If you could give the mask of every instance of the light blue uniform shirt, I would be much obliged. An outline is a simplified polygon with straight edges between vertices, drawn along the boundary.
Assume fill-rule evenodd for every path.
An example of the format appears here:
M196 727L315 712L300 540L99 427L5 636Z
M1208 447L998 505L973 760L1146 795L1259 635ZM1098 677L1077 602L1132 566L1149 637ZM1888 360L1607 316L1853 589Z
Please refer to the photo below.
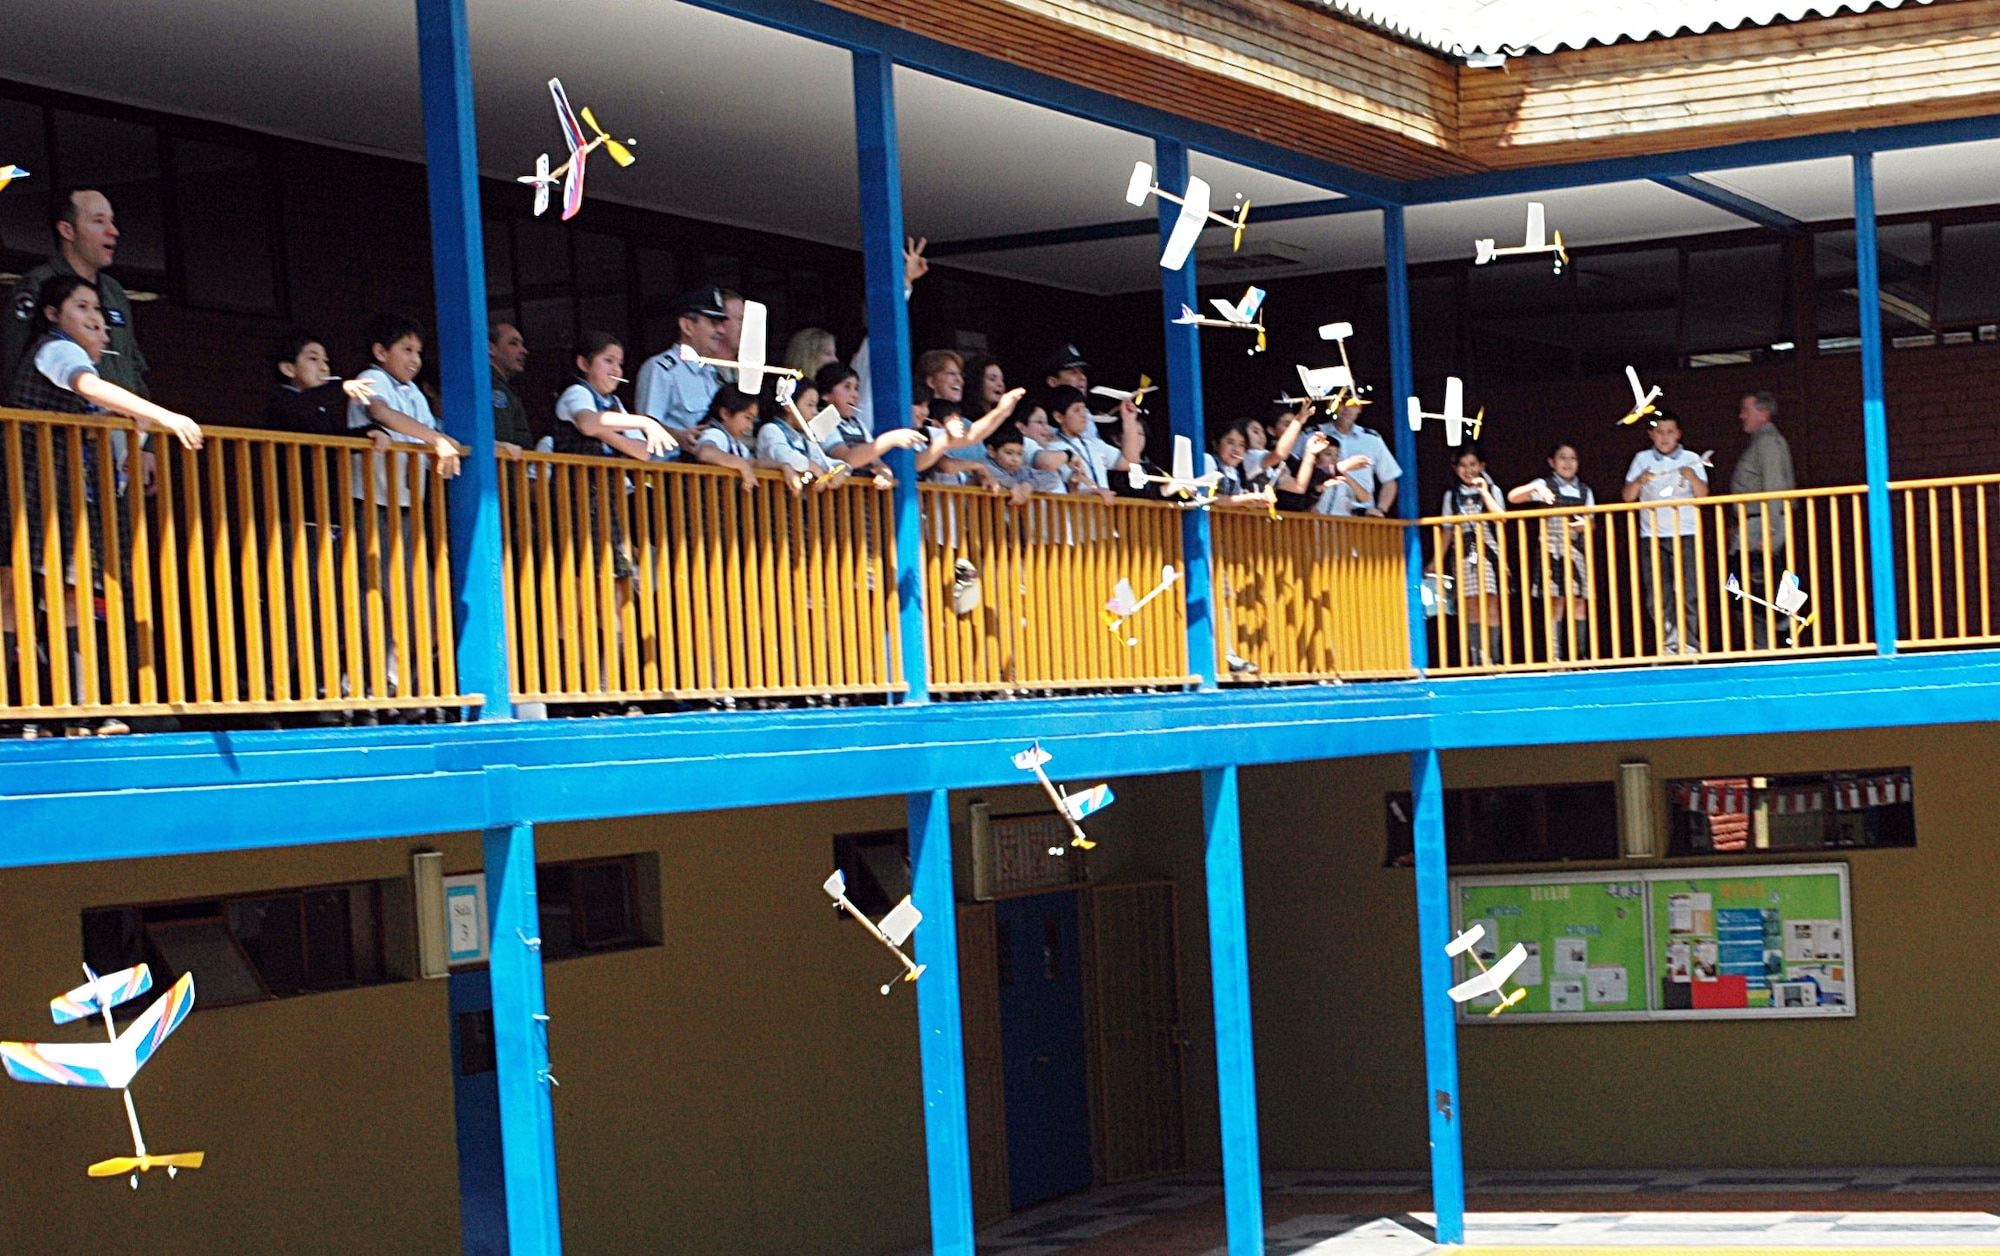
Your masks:
M680 359L677 345L646 360L639 369L635 385L635 409L661 422L671 430L686 431L699 424L722 383L717 368Z

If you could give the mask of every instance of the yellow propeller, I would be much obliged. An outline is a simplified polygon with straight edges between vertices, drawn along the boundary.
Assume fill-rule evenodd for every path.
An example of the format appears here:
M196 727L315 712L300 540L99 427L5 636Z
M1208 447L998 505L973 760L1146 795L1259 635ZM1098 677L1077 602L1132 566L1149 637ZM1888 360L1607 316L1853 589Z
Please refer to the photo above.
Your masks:
M581 111L581 119L596 135L614 161L621 166L630 166L636 159L627 146L637 143L636 139L629 139L622 142L613 138L597 123L590 108L586 106Z
M1142 373L1139 379L1139 387L1135 390L1132 401L1135 407L1142 407L1146 396L1154 387L1150 377Z
M1484 408L1482 405L1471 422L1471 435L1475 441L1480 439L1483 424Z
M1232 251L1239 251L1247 224L1248 215L1252 204L1246 199L1240 207L1233 226Z
M1496 1017L1508 1008L1517 1004L1525 998L1526 988L1517 988L1512 994L1507 996L1496 1006L1487 1013L1488 1018Z
M196 1169L202 1167L205 1153L197 1152L110 1158L90 1165L86 1171L90 1177L116 1177L135 1172L145 1172L158 1167L167 1168L171 1171L183 1168Z
M1562 265L1568 265L1570 261L1563 242L1561 232L1558 230L1553 233L1554 247Z

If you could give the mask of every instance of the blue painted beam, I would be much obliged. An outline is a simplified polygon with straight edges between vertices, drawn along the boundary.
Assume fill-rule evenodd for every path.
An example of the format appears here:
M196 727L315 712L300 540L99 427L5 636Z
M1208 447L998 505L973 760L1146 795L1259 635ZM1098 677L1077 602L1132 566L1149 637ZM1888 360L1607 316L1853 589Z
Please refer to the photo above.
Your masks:
M1438 752L1430 750L1412 754L1413 832L1422 1008L1424 1029L1433 1198L1438 1243L1464 1243L1464 1175L1462 1141L1463 1114L1458 1075L1455 1010L1447 992L1451 984L1451 963L1444 950L1452 935L1444 829L1444 801Z
M913 402L912 358L906 295L904 224L892 60L877 53L854 52L852 63L869 336L868 343L874 432L910 426ZM911 451L897 449L886 459L896 478L893 502L897 566L897 587L904 702L918 705L929 701L922 534L917 472Z
M1062 228L931 243L926 253L935 258L1002 252L1155 235L1156 225L1154 219L1133 219ZM1249 220L1254 225L1372 211L1380 207L1372 200L1342 197L1271 205L1254 205Z
M1247 935L1237 770L1232 764L1202 772L1206 894L1215 1026L1217 1081L1229 1256L1263 1256L1264 1234Z
M1859 154L1923 148L2000 138L2000 114L1686 149L1671 152L1515 169L1405 182L1382 198L1408 206L1525 194L1677 175L1832 158L1850 158Z
M1522 676L891 707L240 734L168 734L121 739L0 742L0 867L238 850L480 829L507 820L555 822L903 795L914 789L987 788L1022 781L1010 757L1035 739L1060 757L1065 775L1112 778L1407 752L1989 723L2000 704L2000 651L1961 651L1755 664L1709 664Z
M1855 220L1865 462L1868 487L1869 543L1872 610L1878 653L1893 656L1898 639L1897 566L1889 491L1889 448L1886 419L1875 196L1872 153L1858 153L1852 160Z
M1407 234L1403 208L1392 205L1382 210L1391 376L1386 421L1392 432L1396 457L1402 473L1398 483L1397 515L1412 522L1420 517L1417 435L1404 419L1408 399L1414 392L1412 343L1410 325ZM1406 587L1405 609L1412 665L1421 671L1429 666L1428 649L1429 634L1421 597L1424 576L1422 534L1416 527L1404 528Z
M1808 233L1807 225L1802 221L1752 198L1695 175L1657 175L1652 182L1788 236L1799 236Z
M917 962L926 968L916 984L932 1250L935 1256L975 1256L974 1230L955 898L948 795L942 788L908 795L907 802L913 902L924 917L914 936Z
M416 0L437 332L433 352L439 364L442 424L453 439L470 448L460 473L446 488L456 635L455 654L460 692L482 694L484 719L512 716L508 639L503 586L498 466L496 461L489 356L485 331L487 303L469 41L464 0Z
M1201 456L1207 445L1199 327L1174 322L1183 307L1198 307L1196 263L1191 255L1179 271L1160 269L1167 382L1166 393L1173 435L1191 440L1195 452L1195 474L1201 474ZM1188 673L1200 678L1200 687L1213 690L1217 679L1217 596L1210 567L1211 521L1207 510L1182 510L1183 586L1187 615ZM1155 146L1156 176L1163 187L1185 187L1189 176L1189 155L1185 144L1161 139ZM1162 248L1173 229L1180 207L1160 198L1156 228Z
M1400 187L1394 181L1300 153L1277 141L1248 136L1206 120L1131 101L1103 91L931 38L918 32L809 0L686 0L699 7L859 52L874 52L913 69L1063 113L1153 137L1173 137L1216 156L1331 191L1388 203ZM1114 197L1119 190L1115 181L1106 191Z
M561 1256L561 1230L555 1159L547 1017L545 1010L533 827L522 822L487 827L483 842L490 929L490 970L494 1040L499 1086L501 1140L510 1256Z

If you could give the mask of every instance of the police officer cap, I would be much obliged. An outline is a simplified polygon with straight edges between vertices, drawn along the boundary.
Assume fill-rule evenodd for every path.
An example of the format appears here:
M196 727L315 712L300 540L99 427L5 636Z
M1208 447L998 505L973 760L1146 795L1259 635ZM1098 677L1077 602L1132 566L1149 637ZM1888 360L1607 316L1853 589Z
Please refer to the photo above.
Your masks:
M727 319L727 313L724 296L719 287L710 286L684 293L675 303L675 317L694 315L720 320Z
M1051 376L1071 368L1087 368L1089 364L1073 344L1065 344L1048 359L1043 372L1044 376Z

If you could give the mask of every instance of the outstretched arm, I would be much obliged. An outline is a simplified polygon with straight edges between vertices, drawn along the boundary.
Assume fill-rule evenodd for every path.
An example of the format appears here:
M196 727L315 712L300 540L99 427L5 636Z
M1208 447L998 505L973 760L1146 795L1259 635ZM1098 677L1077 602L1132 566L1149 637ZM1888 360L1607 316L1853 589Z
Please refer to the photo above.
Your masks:
M142 430L162 430L171 433L188 449L199 449L203 442L201 429L192 419L158 405L94 373L78 373L71 386L77 395L105 409L134 419ZM22 369L33 369L24 363Z

